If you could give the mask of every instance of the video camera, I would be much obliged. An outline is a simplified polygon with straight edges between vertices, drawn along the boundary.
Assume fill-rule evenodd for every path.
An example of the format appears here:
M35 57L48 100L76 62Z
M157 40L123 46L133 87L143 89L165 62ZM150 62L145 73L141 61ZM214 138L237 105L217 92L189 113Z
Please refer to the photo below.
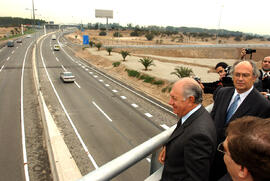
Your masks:
M245 49L247 55L248 54L256 53L256 49Z

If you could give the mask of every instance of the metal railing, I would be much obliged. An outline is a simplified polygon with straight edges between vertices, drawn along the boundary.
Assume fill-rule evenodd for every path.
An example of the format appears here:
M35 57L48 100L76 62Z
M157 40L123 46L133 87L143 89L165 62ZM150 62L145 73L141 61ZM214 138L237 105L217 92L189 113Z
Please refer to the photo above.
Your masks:
M175 125L170 128L155 136L147 141L127 152L118 157L86 175L77 181L104 181L109 180L113 178L118 175L149 155L152 154L151 160L151 164L150 175L158 170L162 165L158 162L157 158L159 154L159 151L162 145L164 145L169 138L176 126L177 125ZM206 107L206 108L209 113L212 110L213 104L210 105ZM156 177L152 177L155 179L148 179L146 180L150 180L154 181L159 179ZM158 171L161 172L161 170Z

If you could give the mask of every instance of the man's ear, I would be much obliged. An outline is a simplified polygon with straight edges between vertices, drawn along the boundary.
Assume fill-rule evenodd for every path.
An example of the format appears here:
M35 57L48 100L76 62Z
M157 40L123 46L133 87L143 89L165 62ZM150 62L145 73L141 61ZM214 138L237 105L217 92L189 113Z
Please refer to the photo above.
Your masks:
M241 166L240 170L239 168L238 176L243 179L244 179L245 177L246 179L249 174L249 172L247 168L243 166Z
M193 96L189 96L188 98L190 102L194 103L195 101L195 97Z

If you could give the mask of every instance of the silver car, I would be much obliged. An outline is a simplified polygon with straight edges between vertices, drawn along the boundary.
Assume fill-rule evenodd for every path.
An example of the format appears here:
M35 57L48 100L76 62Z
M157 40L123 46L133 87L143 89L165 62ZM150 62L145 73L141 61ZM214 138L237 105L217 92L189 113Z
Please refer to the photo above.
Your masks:
M74 82L75 80L75 76L71 73L73 72L69 72L65 71L66 72L61 72L60 75L60 79L64 82Z

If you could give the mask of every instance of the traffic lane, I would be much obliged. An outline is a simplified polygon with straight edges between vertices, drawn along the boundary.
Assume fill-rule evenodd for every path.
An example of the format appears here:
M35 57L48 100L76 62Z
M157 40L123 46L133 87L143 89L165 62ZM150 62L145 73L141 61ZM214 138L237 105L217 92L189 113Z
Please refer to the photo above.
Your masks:
M94 158L98 165L102 165L109 161L134 147L130 142L135 142L136 138L129 138L121 132L121 130L112 123L107 120L104 115L91 105L91 99L89 95L89 100L81 95L89 94L95 97L94 93L99 91L90 92L86 90L87 93L79 91L74 91L74 88L80 90L85 90L77 88L74 84L64 84L59 80L61 79L55 80L52 78L58 93L60 97L64 97L62 101L66 109L74 123L77 129L84 141L90 153ZM129 171L124 173L118 180L121 178L121 180L126 180L135 177L134 181L138 179L137 173L140 173L140 181L147 177L148 173L144 171L149 169L149 164L144 160ZM142 140L144 141L150 138L148 137ZM60 86L57 85L57 82L60 83ZM98 86L93 85L94 88ZM105 95L100 95L103 97ZM134 127L130 129L135 129ZM100 90L99 88L96 89Z
M0 73L0 88L1 92L0 97L1 102L0 105L0 145L1 143L0 152L0 160L1 164L0 171L1 179L6 180L23 180L25 179L23 167L24 166L23 161L22 153L21 130L20 104L20 92L21 88L20 85L22 66L23 61L20 61L24 55L26 51L27 46L16 49L16 47L11 49L14 52L8 61L5 62L5 66Z
M71 93L72 94L64 97L71 98L73 95L73 97L77 95L82 95L81 93L79 94L75 93L72 89ZM56 67L55 62L52 62L47 64L49 65L47 66L51 67ZM130 150L131 148L128 149L123 151L123 150L122 148L120 153L119 151L119 155L126 151ZM149 137L142 139L142 142L146 140L147 139L149 139ZM58 79L58 75L57 70L55 76L56 74L56 79ZM89 93L89 91L90 90L86 91L88 94L92 95L92 93ZM71 110L76 110L76 108L71 108ZM104 98L103 97L104 93L101 93L103 94L100 97ZM114 158L115 155L114 152L112 157ZM70 101L67 101L67 104L72 101L68 100ZM91 114L90 116L87 116L86 120L89 117L91 117ZM98 91L102 90L99 87ZM80 114L78 115L84 115L84 113ZM75 120L81 120L81 118L77 119ZM89 78L89 76L87 76L87 79L90 79ZM118 131L118 132L122 134L121 131ZM111 149L109 152L110 153L112 153ZM145 132L148 133L149 133L149 129L148 131ZM143 135L141 132L139 135ZM154 134L150 135L150 137L154 136L152 135ZM56 69L57 68L54 68L55 71ZM98 86L94 86L95 88ZM80 100L78 99L76 98L76 100ZM80 103L83 101L79 101ZM71 105L75 105L77 104L73 104ZM138 132L140 131L136 131L134 132ZM51 59L48 60L52 61ZM133 129L134 131L134 128L130 128ZM92 82L91 85L93 85ZM58 89L61 90L61 88ZM72 116L74 116L73 113ZM111 159L112 158L108 159L111 160ZM88 106L83 106L86 107ZM74 111L77 112L79 111ZM85 80L87 81L89 81L87 80ZM84 98L83 100L85 100ZM130 112L129 110L128 112ZM153 126L152 124L151 126ZM129 132L128 130L127 132ZM128 142L130 142L129 140ZM143 170L145 170L144 168ZM80 70L81 72L81 69ZM113 104L114 106L114 103ZM126 105L125 106L126 108ZM107 154L108 156L108 153Z

